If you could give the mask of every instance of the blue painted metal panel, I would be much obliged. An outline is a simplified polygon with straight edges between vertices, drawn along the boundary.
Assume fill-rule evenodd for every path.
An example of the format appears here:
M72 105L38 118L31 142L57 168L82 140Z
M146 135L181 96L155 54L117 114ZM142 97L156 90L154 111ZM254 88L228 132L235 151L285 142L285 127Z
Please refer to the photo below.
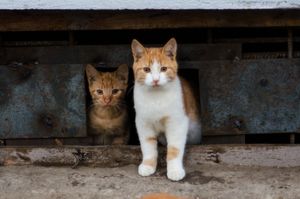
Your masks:
M84 80L84 69L83 65L33 65L12 64L10 65L0 65L0 138L37 138L60 137L69 137L86 136L86 131L85 95Z
M291 60L283 59L277 59L275 60L254 60L231 62L226 61L220 62L216 62L202 63L201 66L206 68L200 71L202 77L201 86L203 88L202 99L203 126L206 133L229 132L243 132L252 134L257 133L297 132L300 130L300 59Z

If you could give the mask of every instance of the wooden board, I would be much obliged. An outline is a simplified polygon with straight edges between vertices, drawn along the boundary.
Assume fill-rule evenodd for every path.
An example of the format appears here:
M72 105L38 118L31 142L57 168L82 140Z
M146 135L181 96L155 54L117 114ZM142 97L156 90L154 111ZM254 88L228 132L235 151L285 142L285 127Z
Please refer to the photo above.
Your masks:
M84 46L59 46L37 47L6 47L0 48L0 64L7 64L11 62L19 62L23 63L34 62L36 61L41 64L76 64L99 63L107 64L110 63L110 66L117 67L118 64L126 63L131 66L132 62L132 55L130 45L106 45ZM212 60L232 60L237 57L241 57L241 44L179 44L178 49L178 60L183 61Z
M74 30L106 30L129 29L144 29L167 28L185 28L208 27L275 27L300 26L300 14L299 10L259 10L248 11L250 10L238 11L233 10L229 11L173 11L167 10L163 11L155 10L149 11L0 11L0 31L51 31Z
M0 165L6 166L15 165L28 165L51 166L66 166L73 167L77 162L79 166L118 167L131 164L138 165L141 161L141 154L140 147L136 146L101 146L95 147L74 146L70 147L50 147L46 148L28 147L12 147L0 148ZM300 167L300 146L296 145L291 145L289 146L283 145L208 145L206 146L188 146L185 155L185 165L212 164L248 166L282 167ZM165 148L159 148L159 165L165 165Z

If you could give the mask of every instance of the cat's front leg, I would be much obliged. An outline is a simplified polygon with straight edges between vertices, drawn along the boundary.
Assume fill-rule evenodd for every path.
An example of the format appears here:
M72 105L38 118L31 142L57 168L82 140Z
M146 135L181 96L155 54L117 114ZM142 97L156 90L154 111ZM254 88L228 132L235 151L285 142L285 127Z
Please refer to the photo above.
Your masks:
M179 118L180 117L171 119L167 122L166 130L167 146L168 146L167 151L167 176L170 180L177 181L182 180L185 176L185 171L183 165L183 158L185 147L187 137L188 127L188 119L189 118L185 117Z
M151 175L156 171L157 163L157 158L158 154L157 149L157 140L155 131L152 128L150 124L146 124L146 122L141 119L137 117L136 120L136 125L141 147L143 158L142 162L139 166L138 171L139 175L143 176L147 176Z

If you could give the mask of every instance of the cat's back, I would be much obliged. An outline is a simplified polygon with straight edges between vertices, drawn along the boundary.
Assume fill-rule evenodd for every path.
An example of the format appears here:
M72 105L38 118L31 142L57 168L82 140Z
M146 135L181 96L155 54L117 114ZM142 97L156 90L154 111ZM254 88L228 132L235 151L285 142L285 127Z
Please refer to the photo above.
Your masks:
M184 107L186 114L191 120L195 121L199 120L199 109L196 97L191 86L190 85L188 81L181 77L180 76L180 81L181 85Z

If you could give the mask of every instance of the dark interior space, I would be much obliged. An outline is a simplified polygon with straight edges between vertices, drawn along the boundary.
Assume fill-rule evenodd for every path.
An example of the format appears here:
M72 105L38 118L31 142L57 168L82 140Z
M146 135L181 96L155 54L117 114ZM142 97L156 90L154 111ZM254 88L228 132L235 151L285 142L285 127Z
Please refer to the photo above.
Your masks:
M287 133L288 134L280 133L277 134L275 133L271 134L248 134L245 136L245 140L246 144L290 144L290 139L291 135ZM295 143L300 143L296 141Z
M61 47L79 47L103 45L122 46L130 51L130 44L133 38L137 39L143 44L147 46L161 46L167 42L171 37L175 37L178 43L181 47L189 46L185 53L189 55L182 56L183 60L178 60L179 62L210 61L216 61L221 59L220 64L224 61L232 61L236 58L242 60L258 60L300 58L300 28L171 28L169 29L109 30L69 31L19 32L0 32L0 48L35 47L40 47L44 48L56 46ZM57 140L61 140L65 144L89 144L88 138L61 138L49 137L48 139L40 138L16 139L2 139L2 145L25 145L29 143L41 143L45 145L51 145L56 144ZM250 144L277 143L289 144L291 140L290 132L259 134L247 134L246 130L244 136L245 136L244 143ZM190 82L197 97L202 115L204 110L200 107L202 98L199 96L208 92L203 89L203 85L199 85L200 79L198 70L200 66L196 65L197 67L192 68L186 67L179 70L180 75ZM193 44L198 45L204 45L204 49L210 45L221 45L226 50L227 45L235 45L240 48L241 54L227 57L220 59L218 53L214 54L215 50L209 51L208 56L192 46ZM99 70L104 71L110 71L116 69L109 67L120 62L118 54L108 58L102 62L98 58L99 64L93 58L89 62L97 65ZM130 118L134 122L133 95L133 73L130 69L129 84L127 92L127 101L130 112ZM134 125L131 125L131 132L130 145L138 145L138 139ZM218 136L213 137L216 143L231 143L230 137L235 135L225 135L222 139L218 140ZM90 106L91 100L86 88L86 109ZM295 144L300 142L299 134L295 134ZM131 58L130 54L127 63L131 63ZM85 80L85 86L87 89L87 84ZM119 51L113 51L114 54ZM104 68L103 65L108 64Z

